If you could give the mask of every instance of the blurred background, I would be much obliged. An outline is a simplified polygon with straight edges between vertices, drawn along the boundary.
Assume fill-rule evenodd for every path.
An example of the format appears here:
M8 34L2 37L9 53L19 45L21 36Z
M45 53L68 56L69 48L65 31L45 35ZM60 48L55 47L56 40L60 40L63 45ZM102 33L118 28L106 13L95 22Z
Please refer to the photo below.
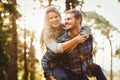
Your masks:
M40 35L43 25L43 20L44 14L46 7L53 5L57 7L59 10L62 16L62 20L64 23L64 12L69 9L74 8L81 10L82 10L84 16L83 25L90 25L92 30L92 34L94 35L94 48L93 52L94 56L94 62L100 65L102 68L108 80L120 80L120 28L120 0L0 0L0 80L45 80L45 79L43 75L43 70L41 66L40 61L43 55L40 49L39 42ZM97 80L94 78L90 78L90 80Z

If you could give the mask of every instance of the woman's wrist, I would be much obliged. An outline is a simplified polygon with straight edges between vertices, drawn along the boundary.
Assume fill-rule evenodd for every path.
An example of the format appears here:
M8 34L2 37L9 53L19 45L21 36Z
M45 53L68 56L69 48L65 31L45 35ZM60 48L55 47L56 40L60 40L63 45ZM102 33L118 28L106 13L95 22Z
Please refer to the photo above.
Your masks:
M80 40L78 36L77 35L74 39L75 44L76 43L80 43Z

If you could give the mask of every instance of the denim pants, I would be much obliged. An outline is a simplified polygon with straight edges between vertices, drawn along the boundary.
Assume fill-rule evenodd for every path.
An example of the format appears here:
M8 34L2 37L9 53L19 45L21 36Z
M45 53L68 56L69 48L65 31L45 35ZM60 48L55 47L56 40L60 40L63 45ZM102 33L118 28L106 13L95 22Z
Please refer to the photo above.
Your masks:
M64 69L58 68L60 67L55 67L53 70L53 75L56 79L57 80L68 80L68 78L66 74L63 70Z
M67 75L69 80L89 80L86 74L82 73L76 73L68 69L65 70L65 71Z
M53 76L58 80L88 80L87 76L79 74L75 74L75 73L69 70L64 70L58 67L57 67L53 69Z
M85 75L76 74L71 71L67 70L64 70L58 67L57 67L53 69L53 76L58 80L88 80L87 76ZM96 64L92 64L89 68L91 72L96 78L98 80L107 80L107 79L104 74L100 66Z
M107 80L100 66L94 63L92 64L88 67L93 75L95 76L97 80Z

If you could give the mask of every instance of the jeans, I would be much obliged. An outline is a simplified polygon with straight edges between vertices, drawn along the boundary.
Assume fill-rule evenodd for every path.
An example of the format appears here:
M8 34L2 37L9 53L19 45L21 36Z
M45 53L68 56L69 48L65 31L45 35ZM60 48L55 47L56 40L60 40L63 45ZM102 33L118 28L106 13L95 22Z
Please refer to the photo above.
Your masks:
M90 70L93 76L94 75L95 76L97 80L107 80L100 66L94 63L95 64L92 64L89 66L88 67Z
M64 70L61 68L57 67L53 69L53 76L58 80L88 80L87 76L86 75L78 74L75 73L70 70Z
M88 80L87 76L85 75L76 74L73 72L69 70L63 70L62 68L58 67L57 67L53 69L53 76L58 80ZM89 67L90 70L93 76L94 75L95 76L97 80L107 80L107 79L104 74L100 66L96 64L91 64Z
M69 80L89 80L86 74L82 73L79 73L79 74L72 71L68 69L65 70L65 71L67 75Z
M57 80L68 80L66 73L61 69L61 68L57 67L53 69L53 75L56 79Z

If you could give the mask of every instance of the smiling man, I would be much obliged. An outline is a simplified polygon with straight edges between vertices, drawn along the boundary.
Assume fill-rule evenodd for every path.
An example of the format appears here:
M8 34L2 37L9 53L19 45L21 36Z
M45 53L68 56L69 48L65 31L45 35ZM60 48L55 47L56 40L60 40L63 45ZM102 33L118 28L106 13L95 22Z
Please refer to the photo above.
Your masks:
M87 76L91 76L92 73L92 76L95 76L97 80L107 80L105 76L102 71L101 67L98 65L94 63L93 62L92 52L93 48L93 38L92 34L89 34L88 37L86 35L81 33L82 31L81 22L82 24L82 14L79 10L71 9L66 12L65 21L66 29L67 31L60 37L59 42L63 42L69 40L73 38L80 33L81 36L84 35L86 36L85 39L86 40L82 43L79 43L72 51L68 52L66 52L65 56L64 54L64 58L62 58L62 62L64 65L62 66L64 70L67 75L69 80L88 80L88 77ZM89 72L86 71L88 70ZM87 74L88 72L88 75Z

